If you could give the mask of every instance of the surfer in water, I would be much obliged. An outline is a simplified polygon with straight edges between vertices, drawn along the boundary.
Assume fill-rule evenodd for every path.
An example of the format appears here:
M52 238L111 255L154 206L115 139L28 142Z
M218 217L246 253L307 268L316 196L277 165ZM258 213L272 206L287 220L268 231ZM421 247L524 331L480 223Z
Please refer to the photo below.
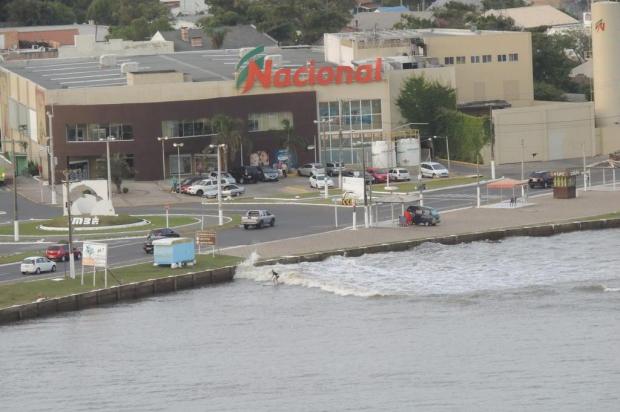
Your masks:
M272 281L274 285L277 285L278 283L279 275L276 271L272 269Z

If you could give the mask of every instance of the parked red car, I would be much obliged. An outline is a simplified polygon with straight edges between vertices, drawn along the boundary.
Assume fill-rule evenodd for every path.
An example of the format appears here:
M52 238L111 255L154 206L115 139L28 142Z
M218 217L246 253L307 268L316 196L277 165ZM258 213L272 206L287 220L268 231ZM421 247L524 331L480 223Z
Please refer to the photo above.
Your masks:
M375 184L376 183L383 183L387 182L388 173L387 169L376 168L370 167L371 168L367 168L367 172L371 174L373 176Z
M54 261L69 261L69 249L68 245L60 244L62 245L56 245L48 246L45 254L48 259ZM78 248L74 247L73 250L74 255L74 259L77 260L81 259L81 252Z
M188 194L187 189L194 183L205 178L206 177L201 177L195 176L193 177L189 177L182 180L180 186L179 184L180 189L180 193Z

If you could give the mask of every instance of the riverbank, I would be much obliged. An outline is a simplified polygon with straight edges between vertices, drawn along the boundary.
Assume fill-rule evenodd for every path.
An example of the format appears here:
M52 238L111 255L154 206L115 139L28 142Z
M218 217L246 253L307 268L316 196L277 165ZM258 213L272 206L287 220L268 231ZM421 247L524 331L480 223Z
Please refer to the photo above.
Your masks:
M320 261L334 255L357 256L364 254L407 250L426 242L435 242L449 245L484 240L497 240L514 236L547 236L574 231L607 229L620 227L620 192L592 192L580 193L580 198L569 200L559 200L547 196L531 199L528 207L505 209L466 209L444 214L441 225L434 227L386 227L354 230L346 229L279 241L261 243L256 245L227 248L223 253L234 256L239 260L258 254L258 265L281 263L295 263L303 261ZM0 324L42 316L68 310L74 310L177 290L176 281L169 278L182 278L183 287L199 287L206 283L193 280L206 278L224 281L233 279L235 267L225 268L175 276L166 275L166 279L156 280L151 279L111 288L88 292L63 298L50 299L0 310ZM214 275L225 269L227 276ZM187 281L187 275L192 276L192 282Z

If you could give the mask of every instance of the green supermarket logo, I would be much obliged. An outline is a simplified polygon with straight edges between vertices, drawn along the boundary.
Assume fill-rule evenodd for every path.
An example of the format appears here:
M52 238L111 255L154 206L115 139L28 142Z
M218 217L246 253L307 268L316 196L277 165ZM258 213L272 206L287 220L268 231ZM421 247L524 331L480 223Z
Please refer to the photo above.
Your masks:
M259 46L244 54L236 66L236 72L238 73L236 81L236 88L239 89L245 84L248 77L249 67L251 62L253 67L256 66L262 70L264 67L265 59L264 50L264 46Z

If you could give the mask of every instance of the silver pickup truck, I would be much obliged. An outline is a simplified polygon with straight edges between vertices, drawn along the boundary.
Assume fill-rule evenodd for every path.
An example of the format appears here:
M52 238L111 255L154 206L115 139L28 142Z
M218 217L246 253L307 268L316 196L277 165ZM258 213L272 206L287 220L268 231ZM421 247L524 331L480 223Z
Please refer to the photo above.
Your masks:
M266 210L250 210L245 213L241 218L241 223L246 230L251 226L257 228L261 228L265 226L274 226L275 222L275 216L270 211Z

